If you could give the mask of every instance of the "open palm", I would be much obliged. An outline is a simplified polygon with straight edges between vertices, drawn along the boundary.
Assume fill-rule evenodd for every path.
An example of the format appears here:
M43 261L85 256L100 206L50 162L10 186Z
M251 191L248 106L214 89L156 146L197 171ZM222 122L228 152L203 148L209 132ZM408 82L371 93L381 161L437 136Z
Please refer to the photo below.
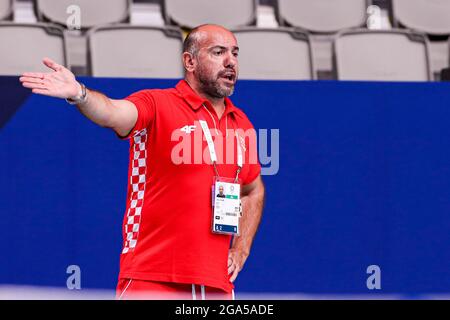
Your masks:
M53 70L47 73L37 72L25 72L19 79L23 86L32 90L33 93L45 95L60 98L72 98L78 96L81 92L81 86L76 80L74 75L70 70L48 58L44 58L43 63L49 68Z

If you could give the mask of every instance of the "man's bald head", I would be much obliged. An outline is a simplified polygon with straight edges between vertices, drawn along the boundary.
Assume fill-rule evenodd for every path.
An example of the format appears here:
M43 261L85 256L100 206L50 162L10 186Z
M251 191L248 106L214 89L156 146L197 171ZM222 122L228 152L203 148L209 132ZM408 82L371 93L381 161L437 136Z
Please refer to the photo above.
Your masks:
M222 26L213 24L204 24L199 26L198 26L191 30L185 39L183 45L183 52L187 52L195 56L197 55L203 41L205 41L211 33L215 33L219 32L224 33L228 33L234 37L234 34L229 30Z
M207 96L211 99L222 99L232 94L237 80L238 72L238 48L236 38L232 32L222 26L210 24L205 24L195 28L189 33L184 42L182 59L185 69L185 79L196 91Z

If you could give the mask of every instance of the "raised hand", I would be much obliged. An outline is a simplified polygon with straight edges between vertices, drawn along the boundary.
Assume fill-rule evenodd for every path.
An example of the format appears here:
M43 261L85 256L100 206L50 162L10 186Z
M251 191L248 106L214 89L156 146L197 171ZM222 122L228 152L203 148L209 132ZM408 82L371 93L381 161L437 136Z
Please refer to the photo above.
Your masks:
M35 72L25 72L19 79L23 86L32 90L33 93L45 95L64 99L77 97L81 95L81 85L76 80L74 75L70 70L48 58L44 58L43 63L49 68L53 70L47 73Z

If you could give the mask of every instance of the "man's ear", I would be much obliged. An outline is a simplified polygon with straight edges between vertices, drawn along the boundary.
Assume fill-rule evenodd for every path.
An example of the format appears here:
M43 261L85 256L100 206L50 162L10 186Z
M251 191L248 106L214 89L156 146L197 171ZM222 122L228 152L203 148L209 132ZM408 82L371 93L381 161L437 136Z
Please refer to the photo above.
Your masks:
M187 72L193 72L195 68L195 60L192 54L188 52L184 52L182 56L183 64Z

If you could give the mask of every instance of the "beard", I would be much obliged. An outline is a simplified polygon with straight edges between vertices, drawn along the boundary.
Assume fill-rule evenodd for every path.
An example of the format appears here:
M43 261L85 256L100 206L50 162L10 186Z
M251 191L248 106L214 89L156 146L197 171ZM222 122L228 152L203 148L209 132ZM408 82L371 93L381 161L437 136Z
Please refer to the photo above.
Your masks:
M220 72L216 75L212 74L203 68L199 68L198 71L197 76L203 92L215 98L223 98L231 96L234 92L234 84L231 86L227 86L219 83L219 79L221 78L222 72Z

